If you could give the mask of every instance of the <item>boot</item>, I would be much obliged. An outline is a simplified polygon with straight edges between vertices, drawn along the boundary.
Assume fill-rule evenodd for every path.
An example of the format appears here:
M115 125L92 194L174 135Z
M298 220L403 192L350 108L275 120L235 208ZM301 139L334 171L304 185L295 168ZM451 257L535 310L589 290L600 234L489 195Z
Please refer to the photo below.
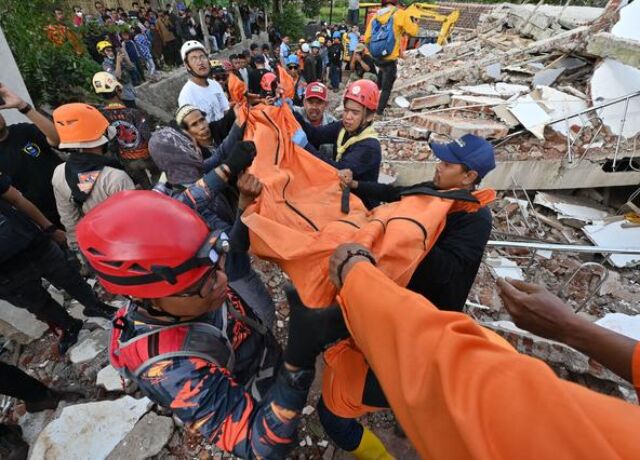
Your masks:
M372 432L365 427L363 433L360 443L356 449L350 452L357 460L393 460L394 458L386 449L381 440Z
M0 458L10 460L26 460L28 457L29 445L23 440L21 427L17 425L8 425L0 424Z
M58 345L58 349L60 356L63 356L68 350L71 347L77 342L79 333L83 326L83 322L79 320L74 320L73 324L68 330L63 330Z

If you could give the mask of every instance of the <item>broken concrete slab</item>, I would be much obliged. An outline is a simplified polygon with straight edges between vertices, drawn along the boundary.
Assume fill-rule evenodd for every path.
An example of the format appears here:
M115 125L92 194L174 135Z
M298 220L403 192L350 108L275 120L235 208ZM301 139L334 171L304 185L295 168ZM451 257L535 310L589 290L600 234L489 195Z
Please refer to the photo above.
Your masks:
M497 97L465 95L455 95L451 97L450 106L464 108L469 110L487 113L491 113L494 106L505 104L505 100Z
M640 68L640 41L618 37L610 33L605 32L601 32L592 36L587 46L587 51L592 54L604 58L612 58L622 63L636 68Z
M525 85L513 84L500 82L493 84L484 84L472 86L461 86L459 89L471 94L483 96L488 96L511 97L523 94L530 91L530 87Z
M533 79L532 84L534 88L539 85L548 86L552 85L559 77L564 71L564 68L550 68L538 72L534 75Z
M636 1L625 5L620 11L620 19L611 29L611 33L618 38L628 39L640 41L640 4Z
M606 59L597 66L591 79L591 93L594 105L599 105L621 97L640 92L640 69L623 64L613 59ZM623 137L630 138L640 133L640 96L629 99L628 109L625 114L626 104L625 100L599 110L599 116L612 132L617 135L621 133Z
M502 64L500 63L497 63L486 66L484 69L487 76L495 80L500 80L501 76Z
M93 331L85 338L69 349L69 359L75 364L84 363L92 360L107 348L109 336L108 332L102 329L97 329Z
M123 389L122 380L120 374L113 366L109 365L104 368L98 372L96 381L96 385L104 388L108 391L122 391Z
M394 100L395 104L399 107L401 108L405 108L405 109L410 107L410 102L403 96L397 96Z
M573 115L582 111L587 108L587 103L581 98L574 95L565 93L556 89L545 86L538 86L531 94L532 98L540 103L546 110L552 120L563 120L556 123L552 123L547 126L567 137L573 132L577 132L581 128L592 125L586 116L578 117Z
M505 125L491 120L475 119L468 119L452 117L448 117L443 115L435 115L427 114L409 118L410 121L429 130L438 134L448 135L454 138L460 137L466 134L474 134L481 137L499 139L508 135L509 128Z
M30 460L60 460L101 459L106 458L134 427L140 418L148 411L152 404L148 398L134 399L128 395L113 401L104 401L81 404L65 407L58 418L49 423L39 436L31 451Z
M517 263L504 257L486 257L484 261L487 263L495 277L507 278L506 277L518 280L524 280L524 274L517 264Z
M0 336L17 342L21 344L27 344L40 338L48 330L48 326L44 323L36 319L34 315L22 308L18 308L6 301L0 299Z
M517 118L513 116L513 114L509 111L509 107L506 105L497 105L492 108L492 110L498 118L510 128L512 128L520 124Z
M418 48L418 52L423 56L427 58L433 56L442 51L442 46L434 43L426 43L424 44Z
M601 220L608 216L608 212L603 209L598 208L596 203L592 203L586 199L565 195L555 194L543 192L537 192L533 202L545 207L558 213L558 219L567 221L572 220L580 222L582 226L588 223Z
M608 329L636 340L640 340L640 315L629 315L621 313L608 313L602 318L596 321L595 324L597 324Z
M137 422L131 431L117 445L106 458L106 460L144 460L158 455L162 449L167 443L173 434L174 428L174 424L172 418L158 415L154 412L149 412Z
M551 119L547 112L530 95L526 95L519 98L509 104L508 108L511 113L523 126L540 140L544 140L544 129L546 125Z
M430 95L424 96L412 99L410 103L410 110L419 110L421 109L435 107L443 105L448 105L451 101L451 96L448 94L434 94Z
M591 225L584 226L582 230L590 241L592 241L596 246L634 248L640 249L640 227L623 227L625 220L622 218L618 220L610 222L603 221L595 222ZM606 259L619 268L632 267L640 265L640 256L633 255L613 254Z

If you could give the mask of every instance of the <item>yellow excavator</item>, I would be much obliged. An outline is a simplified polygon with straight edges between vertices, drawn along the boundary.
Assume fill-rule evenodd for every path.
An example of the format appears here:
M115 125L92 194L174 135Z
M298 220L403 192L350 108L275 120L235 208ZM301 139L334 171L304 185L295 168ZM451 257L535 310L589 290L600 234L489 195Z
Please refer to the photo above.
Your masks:
M456 9L444 7L436 4L422 3L414 3L405 9L409 15L418 19L420 26L420 31L416 37L409 38L405 37L402 44L402 50L414 48L426 42L433 42L443 46L446 43L452 32L454 27L460 16L460 11ZM380 8L380 2L375 3L360 3L360 8L365 9L365 28Z

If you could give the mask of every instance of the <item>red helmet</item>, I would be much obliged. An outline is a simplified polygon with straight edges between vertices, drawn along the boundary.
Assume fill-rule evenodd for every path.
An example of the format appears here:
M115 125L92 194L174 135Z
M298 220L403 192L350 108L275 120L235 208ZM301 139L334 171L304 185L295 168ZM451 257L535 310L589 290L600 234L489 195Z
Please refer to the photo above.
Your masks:
M267 72L262 75L260 82L260 85L263 90L267 92L273 91L277 88L278 80L277 76L271 72Z
M77 225L77 238L81 251L95 270L102 285L111 293L149 299L170 296L183 291L197 282L211 267L212 263L207 256L202 257L201 249L209 240L210 232L208 226L196 212L184 204L154 191L123 191L114 195L90 211Z
M373 111L377 110L380 94L380 92L376 84L370 80L362 79L354 82L348 85L345 91L344 98L344 102L348 99L356 102Z

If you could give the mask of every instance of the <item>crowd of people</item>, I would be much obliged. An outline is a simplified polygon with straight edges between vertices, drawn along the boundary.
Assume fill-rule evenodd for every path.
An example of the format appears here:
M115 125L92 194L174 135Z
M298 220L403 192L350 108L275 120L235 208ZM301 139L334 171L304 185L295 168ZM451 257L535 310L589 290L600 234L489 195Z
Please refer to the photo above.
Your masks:
M74 6L70 20L63 8L54 8L53 20L46 30L49 40L58 45L70 41L77 53L87 52L104 67L106 43L111 44L112 52L108 55L111 60L121 60L121 71L115 72L115 62L111 62L111 73L116 73L121 81L130 82L135 86L147 78L156 79L158 75L157 70L181 65L179 50L183 43L190 40L198 40L205 44L209 53L214 54L240 41L242 27L244 35L249 38L260 33L265 27L263 10L242 5L238 8L240 22L235 16L231 8L212 6L204 7L195 11L187 7L184 2L168 2L163 9L154 9L149 0L142 2L132 2L132 7L127 12L123 7L107 9L102 1L95 1L93 12L86 12L79 6ZM199 22L201 12L205 23Z
M285 458L295 445L296 432L315 374L316 357L324 355L323 390L317 408L322 427L336 445L360 459L392 458L381 440L357 420L366 413L390 407L420 455L427 458L514 457L559 457L634 458L640 451L633 427L640 419L640 409L559 379L544 363L518 354L509 344L462 313L493 226L489 206L496 193L480 185L495 167L494 147L474 134L430 146L438 162L433 180L408 186L378 183L382 152L373 121L384 111L396 74L399 40L380 42L377 29L390 22L395 34L412 33L415 23L389 0L382 1L377 24L369 25L361 39L358 26L332 26L296 46L270 29L270 44L255 45L223 62L212 58L209 46L189 35L175 51L190 78L176 97L178 108L172 123L152 129L147 115L136 107L131 92L135 67L126 45L142 41L121 32L119 48L112 39L96 43L104 70L93 77L93 90L104 102L96 106L77 102L56 107L51 121L5 86L0 86L1 109L16 109L32 122L7 126L0 114L0 298L32 313L56 332L61 357L76 343L82 325L51 297L42 278L83 304L85 316L112 319L111 364L154 402L173 411L187 428L199 431L207 441L242 458ZM636 341L589 323L540 286L509 280L497 281L504 304L520 327L576 347L640 388L640 348ZM285 346L274 337L275 304L252 262L260 219L276 218L291 211L311 241L326 235L321 268L309 266L335 291L330 305L311 305L303 300L310 287L293 284L286 290L290 316ZM53 407L62 399L79 399L77 394L50 389L14 366L0 365L0 392L26 400L28 412ZM321 228L313 223L326 209L341 210L339 225L358 229L363 222L376 226L367 237L368 245L331 225ZM412 247L387 245L375 239L393 235L395 221L409 222L417 236ZM396 283L383 254L387 251L420 251L414 265L395 267L406 282ZM127 305L118 311L98 298L81 273L96 277L107 294L127 298ZM340 119L328 111L329 90L339 90L344 70L352 73L344 87ZM295 253L303 243L271 234L270 246L283 245ZM145 7L125 14L147 19ZM101 10L96 20L114 20L109 11ZM300 179L314 185L313 192L295 185ZM13 432L14 449L24 449L24 442ZM300 210L303 203L314 202L311 216ZM280 196L273 190L285 176ZM352 211L362 220L349 221ZM283 258L282 269L293 270ZM384 58L373 56L385 48Z

